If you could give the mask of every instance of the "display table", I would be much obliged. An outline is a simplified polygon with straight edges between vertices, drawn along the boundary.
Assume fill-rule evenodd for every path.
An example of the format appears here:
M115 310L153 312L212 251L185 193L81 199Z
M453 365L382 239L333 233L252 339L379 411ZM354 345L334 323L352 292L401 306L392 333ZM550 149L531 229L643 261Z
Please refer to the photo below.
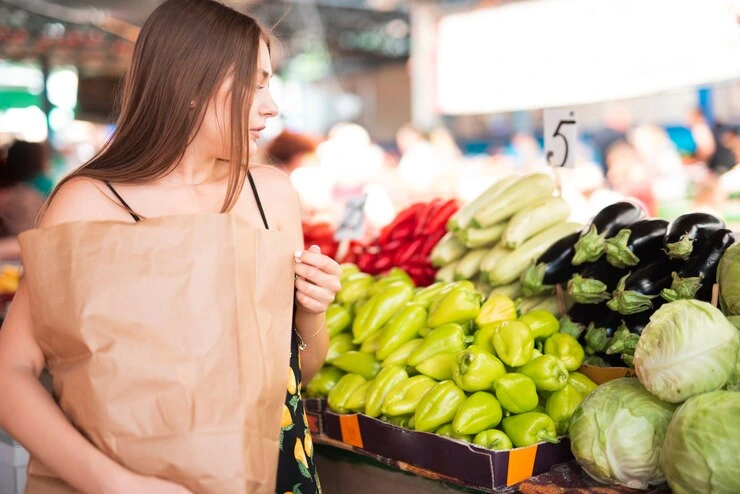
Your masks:
M481 492L453 485L440 480L430 480L382 463L374 459L350 450L343 443L324 438L315 438L315 458L324 494L339 494L349 492L356 494L373 494L379 492L402 492L406 494L429 494L459 492ZM555 466L550 472L536 476L513 486L496 490L496 494L543 494L568 493L585 494L589 493L610 494L670 494L670 489L665 485L646 492L625 488L605 486L589 478L574 461Z

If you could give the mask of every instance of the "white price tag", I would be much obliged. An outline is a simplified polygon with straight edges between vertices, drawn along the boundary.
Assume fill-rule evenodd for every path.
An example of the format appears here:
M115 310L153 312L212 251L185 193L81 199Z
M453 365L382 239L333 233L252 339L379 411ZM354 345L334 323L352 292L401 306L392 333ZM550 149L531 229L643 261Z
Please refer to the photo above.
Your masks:
M555 167L564 167L573 168L575 164L575 148L577 141L577 133L575 112L573 110L553 109L544 111L544 140L546 157L549 164Z
M364 236L366 219L364 211L365 204L368 196L364 194L363 195L351 197L347 200L345 213L335 233L334 237L335 241L352 240L360 239Z

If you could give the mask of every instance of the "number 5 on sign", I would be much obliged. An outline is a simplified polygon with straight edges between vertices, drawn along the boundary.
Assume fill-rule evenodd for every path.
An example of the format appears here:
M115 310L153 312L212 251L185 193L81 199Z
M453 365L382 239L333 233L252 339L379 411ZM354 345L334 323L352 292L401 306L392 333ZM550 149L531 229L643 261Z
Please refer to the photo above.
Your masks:
M564 167L573 168L575 163L575 156L577 140L577 133L575 112L571 110L554 109L544 111L544 138L546 158L549 164L556 167Z

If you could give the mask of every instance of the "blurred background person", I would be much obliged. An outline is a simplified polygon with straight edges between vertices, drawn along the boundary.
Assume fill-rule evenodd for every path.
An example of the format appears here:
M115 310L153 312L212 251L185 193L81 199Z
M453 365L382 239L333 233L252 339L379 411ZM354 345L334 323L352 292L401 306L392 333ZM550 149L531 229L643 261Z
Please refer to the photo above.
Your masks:
M17 240L17 235L34 227L35 221L45 201L45 196L32 183L46 171L48 154L44 144L21 141L15 141L4 154L4 160L0 161L0 259L7 260L16 260L20 258L20 247Z

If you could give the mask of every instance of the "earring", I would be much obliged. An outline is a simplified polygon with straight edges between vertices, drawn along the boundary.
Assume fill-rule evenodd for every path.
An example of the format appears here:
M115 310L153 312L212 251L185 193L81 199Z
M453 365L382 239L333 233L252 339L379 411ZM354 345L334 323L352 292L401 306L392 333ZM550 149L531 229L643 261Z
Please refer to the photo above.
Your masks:
M193 108L195 107L195 102L193 99L190 104L190 107Z

